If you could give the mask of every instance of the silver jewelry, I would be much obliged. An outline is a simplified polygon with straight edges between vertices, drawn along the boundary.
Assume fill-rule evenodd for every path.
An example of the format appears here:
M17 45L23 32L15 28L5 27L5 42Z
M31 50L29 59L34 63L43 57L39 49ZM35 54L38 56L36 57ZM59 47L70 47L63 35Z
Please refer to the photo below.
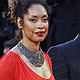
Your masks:
M18 49L26 56L26 57L33 65L37 67L41 67L43 65L44 61L44 55L42 50L41 47L39 52L34 52L28 49L20 42L17 44Z

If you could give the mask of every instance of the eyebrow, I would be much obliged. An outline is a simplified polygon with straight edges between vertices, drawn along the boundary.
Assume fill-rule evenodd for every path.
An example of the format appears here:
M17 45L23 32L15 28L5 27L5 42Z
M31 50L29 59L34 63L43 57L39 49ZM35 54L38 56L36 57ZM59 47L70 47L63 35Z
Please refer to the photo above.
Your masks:
M44 15L42 16L44 17L48 17L48 14Z
M48 14L45 14L41 17L48 17ZM27 16L30 17L38 17L35 15L29 15L31 16Z

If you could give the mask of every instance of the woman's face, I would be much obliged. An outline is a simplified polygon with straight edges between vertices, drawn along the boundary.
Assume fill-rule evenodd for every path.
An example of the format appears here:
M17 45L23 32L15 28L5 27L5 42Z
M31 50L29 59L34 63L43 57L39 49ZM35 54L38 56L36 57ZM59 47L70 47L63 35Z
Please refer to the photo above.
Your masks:
M28 10L28 14L25 14L24 17L24 22L22 30L23 36L23 40L26 40L34 42L40 42L44 40L47 35L48 31L49 22L48 21L48 15L46 9L41 5L40 5L35 4L31 6Z

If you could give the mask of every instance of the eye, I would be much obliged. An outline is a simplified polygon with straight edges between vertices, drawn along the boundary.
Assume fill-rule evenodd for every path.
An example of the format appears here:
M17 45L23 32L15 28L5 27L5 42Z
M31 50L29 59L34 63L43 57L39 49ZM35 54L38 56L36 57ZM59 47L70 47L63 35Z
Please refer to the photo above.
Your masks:
M47 22L48 20L48 18L43 18L43 22Z
M34 22L38 21L35 19L30 19L30 21Z

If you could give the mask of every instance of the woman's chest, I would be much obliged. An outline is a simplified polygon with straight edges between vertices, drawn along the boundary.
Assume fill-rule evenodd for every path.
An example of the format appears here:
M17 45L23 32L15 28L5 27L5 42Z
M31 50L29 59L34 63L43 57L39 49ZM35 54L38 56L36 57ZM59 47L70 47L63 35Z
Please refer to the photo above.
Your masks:
M17 76L18 76L18 80L21 80L22 78L24 80L28 79L28 80L38 80L40 78L40 80L49 79L51 77L51 72L48 63L45 61L42 67L36 67L32 65L31 63L24 59L23 60L18 60L18 62L17 62L17 66L16 66L16 75L18 75L16 76L17 79ZM34 78L34 77L36 77ZM19 79L19 78L21 78ZM24 78L24 79L23 78ZM35 79L36 78L36 79Z

